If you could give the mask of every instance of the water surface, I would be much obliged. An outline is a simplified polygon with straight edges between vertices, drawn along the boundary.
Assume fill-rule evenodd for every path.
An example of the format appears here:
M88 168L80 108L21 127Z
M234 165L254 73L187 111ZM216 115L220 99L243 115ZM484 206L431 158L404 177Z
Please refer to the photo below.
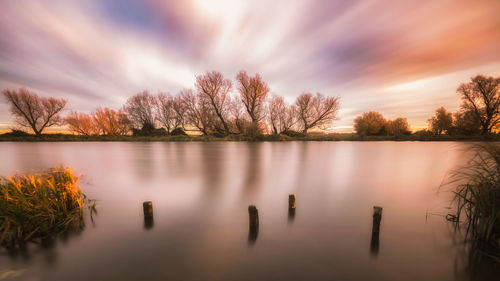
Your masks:
M81 179L82 187L89 197L98 200L98 213L93 224L89 220L82 234L59 239L47 249L32 245L26 252L11 255L0 249L0 271L8 269L20 270L19 280L328 280L471 280L470 267L453 237L450 225L441 217L448 212L450 193L437 192L448 171L465 162L465 144L449 142L299 142L261 143L228 142L200 143L87 143L0 143L0 153L5 161L0 161L0 176L20 171L39 171L55 165L67 165L83 175ZM371 240L373 205L383 206L383 213L379 242ZM258 232L249 232L247 205L256 205L259 211L260 225ZM145 224L142 212L142 201L154 201L154 224ZM298 196L295 214L288 212L288 196L291 192Z

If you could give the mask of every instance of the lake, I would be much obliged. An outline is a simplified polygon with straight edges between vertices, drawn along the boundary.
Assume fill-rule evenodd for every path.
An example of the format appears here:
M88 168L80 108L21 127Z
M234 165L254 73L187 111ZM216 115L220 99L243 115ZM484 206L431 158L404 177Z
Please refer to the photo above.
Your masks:
M0 143L0 175L5 176L20 171L40 171L56 165L66 165L82 175L80 182L85 193L97 202L97 214L92 222L88 219L83 233L57 239L52 245L42 247L33 244L23 253L13 253L0 249L0 272L14 269L19 276L7 280L215 280L475 280L487 280L497 274L489 269L471 265L463 248L455 238L452 225L443 218L449 211L451 194L441 185L451 170L465 163L469 155L466 143L446 142L237 142L181 143L86 142L82 143ZM372 241L372 214L375 205L384 207L378 241ZM260 226L257 232L249 231L248 205L255 205L259 213ZM154 223L144 222L142 202L153 201ZM288 196L291 192L297 195L295 214L288 211Z

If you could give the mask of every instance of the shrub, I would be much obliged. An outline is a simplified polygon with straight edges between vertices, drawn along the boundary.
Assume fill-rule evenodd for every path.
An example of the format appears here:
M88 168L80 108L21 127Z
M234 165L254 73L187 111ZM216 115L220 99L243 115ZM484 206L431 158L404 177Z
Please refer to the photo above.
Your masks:
M30 134L24 131L15 129L11 129L11 132L6 133L4 134L5 136L20 137L30 136Z
M187 133L181 128L174 128L176 129L172 130L170 134L173 136L181 136L179 135L187 136Z
M285 135L292 138L297 137L305 137L305 134L292 130L286 130L281 133L283 135Z
M163 128L156 128L148 126L145 126L141 129L137 129L133 128L132 131L133 136L167 136L168 134L168 132Z

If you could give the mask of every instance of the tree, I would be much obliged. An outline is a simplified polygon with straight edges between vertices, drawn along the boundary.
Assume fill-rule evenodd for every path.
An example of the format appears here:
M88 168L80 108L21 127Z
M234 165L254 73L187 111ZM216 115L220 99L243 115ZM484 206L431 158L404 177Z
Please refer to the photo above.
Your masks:
M98 108L94 113L94 118L98 128L103 134L108 135L114 136L119 135L125 135L129 132L131 128L130 126L131 122L128 117L123 111L119 110L117 111L112 109L106 108Z
M388 121L387 124L387 132L391 135L398 137L404 134L406 134L410 133L410 127L408 123L406 118L396 118L396 119Z
M155 129L155 119L156 98L152 95L145 91L129 98L124 106L124 110L127 114L132 124L135 128L140 129L144 131L151 132Z
M362 114L362 115L357 117L354 121L354 128L358 135L382 135L386 133L386 129L385 129L387 122L383 115L379 113L374 111L370 111Z
M61 124L64 120L60 117L60 113L65 106L67 101L63 99L58 99L51 97L47 98L38 96L35 92L31 92L24 88L22 88L17 91L8 89L3 91L4 96L10 104L10 111L19 125L26 127L31 128L36 135L41 135L44 129L51 126Z
M500 77L487 77L482 75L478 75L471 78L471 82L461 84L456 91L460 94L462 100L461 109L464 111L472 111L481 125L481 134L488 134L494 126L500 121Z
M452 127L453 122L452 113L448 112L444 107L439 107L436 111L434 116L429 119L428 120L429 127L431 131L435 134L439 135L443 132L449 132L449 131Z
M269 120L272 132L275 134L279 134L283 132L291 129L293 125L297 122L297 112L294 105L291 106L286 103L282 96L274 96L269 102L268 108L269 116Z
M475 135L480 134L481 130L481 124L477 117L475 113L471 111L458 111L453 114L453 124L452 131L454 134L469 135Z
M99 129L95 119L92 115L88 114L80 113L71 111L69 115L64 118L65 123L67 124L70 131L77 134L82 135L88 136L95 135L99 134Z
M180 97L186 109L186 119L189 124L197 128L203 135L207 135L212 133L210 126L213 122L214 118L212 112L206 103L202 102L199 95L195 95L192 90L184 90L180 92Z
M176 117L177 113L174 109L174 100L172 96L168 94L160 93L156 99L157 113L156 117L159 122L164 126L168 133L175 128Z
M231 123L231 127L232 125L231 131L241 134L245 133L246 128L250 122L246 117L244 113L244 107L241 103L234 99L231 103L230 107L231 119L232 117Z
M297 114L300 125L301 125L302 133L306 134L309 129L325 125L329 125L336 117L339 105L339 97L326 97L318 92L314 97L311 93L306 93L299 96L296 101Z
M186 113L187 109L180 95L178 95L173 98L172 103L172 107L175 113L174 117L174 121L173 123L174 129L179 128L185 129L185 123Z
M230 133L228 122L228 115L231 99L228 93L231 90L232 84L229 79L225 79L221 73L216 71L213 71L196 77L196 85L201 102L209 107L217 117L221 124L214 123L214 127L219 133L228 134Z
M239 91L241 100L250 119L253 123L257 123L262 120L265 116L265 103L267 96L269 92L269 88L265 82L264 82L259 74L257 74L253 77L248 76L248 74L244 71L242 71L237 74L236 78L239 83L238 91Z

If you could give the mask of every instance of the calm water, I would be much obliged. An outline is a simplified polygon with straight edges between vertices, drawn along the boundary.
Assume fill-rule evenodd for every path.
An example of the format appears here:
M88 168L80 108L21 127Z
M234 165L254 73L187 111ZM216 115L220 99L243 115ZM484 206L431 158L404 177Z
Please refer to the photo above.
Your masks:
M0 249L0 271L17 269L20 276L11 280L325 280L470 280L471 266L454 240L450 225L440 216L448 212L450 193L437 192L448 171L465 162L465 144L455 143L381 142L193 143L0 143L0 176L20 171L39 171L55 165L64 164L82 174L82 188L90 197L98 200L98 213L94 223L89 222L81 234L58 240L52 248L44 249L34 245L26 252L12 256ZM378 248L371 240L372 208L375 204L384 207ZM259 210L260 226L258 233L249 233L247 207L254 203ZM154 201L154 226L145 227L142 211L142 201ZM297 194L297 205L295 217L288 213L288 193ZM485 272L478 272L484 281Z

